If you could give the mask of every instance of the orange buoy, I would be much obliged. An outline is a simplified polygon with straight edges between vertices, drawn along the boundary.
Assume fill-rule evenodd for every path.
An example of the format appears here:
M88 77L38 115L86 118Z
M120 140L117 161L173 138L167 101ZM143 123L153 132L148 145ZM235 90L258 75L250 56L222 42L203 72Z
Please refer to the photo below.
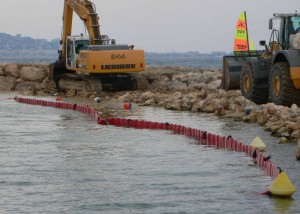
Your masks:
M57 96L56 99L56 101L62 101L62 98L59 96Z
M124 103L123 108L126 110L131 110L131 103L130 102L128 103Z

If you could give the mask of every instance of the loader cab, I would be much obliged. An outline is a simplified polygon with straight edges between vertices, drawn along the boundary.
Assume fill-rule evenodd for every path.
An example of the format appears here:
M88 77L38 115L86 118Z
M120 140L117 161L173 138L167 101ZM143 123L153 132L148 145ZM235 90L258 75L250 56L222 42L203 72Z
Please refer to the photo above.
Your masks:
M86 50L90 44L89 39L81 36L69 36L68 38L67 36L66 57L67 67L76 68L78 63L77 62L79 55L80 51L82 50Z
M274 17L270 20L269 27L272 31L270 39L270 45L272 42L275 43L277 42L279 46L279 49L284 50L293 49L300 49L300 43L298 48L296 47L295 46L295 42L299 37L300 39L300 14L294 13L296 14L274 14Z

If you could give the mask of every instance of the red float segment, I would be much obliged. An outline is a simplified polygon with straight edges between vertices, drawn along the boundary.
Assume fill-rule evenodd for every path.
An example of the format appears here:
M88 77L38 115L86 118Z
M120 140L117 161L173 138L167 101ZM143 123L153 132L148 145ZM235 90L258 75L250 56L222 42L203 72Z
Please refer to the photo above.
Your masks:
M169 130L173 130L174 128L174 124L170 124L166 126L166 129Z
M158 123L157 125L157 129L163 130L166 129L166 124L164 123Z
M108 118L107 120L110 124L111 125L116 125L115 120L115 118Z
M138 120L131 120L131 127L136 128L138 128Z
M189 137L192 137L192 128L188 127L187 127L185 131L185 135Z
M170 130L177 134L181 134L187 136L192 137L199 141L199 143L217 147L218 148L227 149L233 151L243 152L252 157L253 153L256 150L252 147L244 144L240 142L229 137L221 136L212 134L205 131L200 130L175 124L163 123L149 121L139 120L135 120L120 118L114 118L102 119L98 117L99 113L94 109L87 106L83 106L79 105L62 102L53 102L49 101L18 97L15 97L14 100L21 103L53 107L79 111L87 115L91 118L97 120L97 123L103 125L110 125L135 128L150 129ZM263 169L268 176L276 177L279 173L276 165L272 164L270 160L265 161L263 153L256 151L257 155L256 159L257 161L257 165Z

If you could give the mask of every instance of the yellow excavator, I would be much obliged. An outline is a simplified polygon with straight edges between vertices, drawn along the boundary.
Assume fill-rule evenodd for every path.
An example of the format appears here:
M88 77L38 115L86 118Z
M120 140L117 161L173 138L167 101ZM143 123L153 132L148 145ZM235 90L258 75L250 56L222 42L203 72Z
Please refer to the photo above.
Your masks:
M64 0L63 21L61 44L61 50L59 50L59 59L54 63L50 64L50 79L55 82L58 90L66 91L69 90L84 90L99 93L103 91L136 90L147 88L148 84L147 80L141 77L138 72L145 70L144 50L134 50L134 45L116 44L115 39L109 39L109 37L100 33L99 17L96 11L95 5L89 0ZM80 36L72 36L72 24L74 11L84 23L89 36L78 35Z

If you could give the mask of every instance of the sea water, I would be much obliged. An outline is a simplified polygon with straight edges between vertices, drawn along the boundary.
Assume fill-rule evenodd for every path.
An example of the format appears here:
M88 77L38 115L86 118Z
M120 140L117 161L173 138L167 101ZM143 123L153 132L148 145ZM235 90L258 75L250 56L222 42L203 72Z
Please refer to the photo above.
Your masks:
M292 199L284 199L265 196L258 193L266 191L273 180L259 168L249 165L251 158L242 153L213 148L197 144L195 139L175 134L169 131L136 129L98 125L87 116L74 111L22 104L10 99L15 94L0 94L0 134L1 138L0 151L0 213L194 213L297 213L300 209L298 191L294 194ZM221 119L213 115L178 111L167 111L161 108L141 107L134 104L132 112L119 109L115 115L122 117L180 124L222 135L231 135L248 145L255 136L260 136L267 146L267 154L272 156L272 162L286 171L294 185L299 189L299 163L295 159L295 144L281 145L276 143L277 139L272 137L255 124L248 124L227 119ZM112 109L101 109L102 113Z

